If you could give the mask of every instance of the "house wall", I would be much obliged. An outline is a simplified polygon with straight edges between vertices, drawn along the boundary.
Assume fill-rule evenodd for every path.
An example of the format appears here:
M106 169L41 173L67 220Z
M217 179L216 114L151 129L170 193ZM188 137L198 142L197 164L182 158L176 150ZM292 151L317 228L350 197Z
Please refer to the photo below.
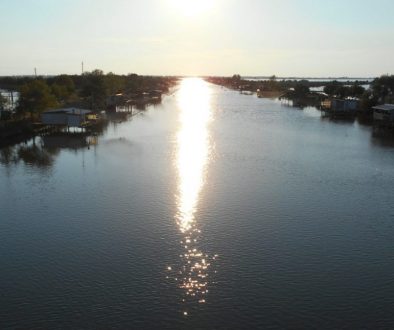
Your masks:
M374 120L383 121L394 121L394 111L389 111L379 110L375 109L373 113L373 116Z
M41 117L42 123L46 125L62 125L72 127L80 127L83 122L84 124L85 120L85 115L76 114L56 113L43 113Z
M358 107L358 101L356 100L345 100L345 109L352 111L356 111Z
M358 106L358 101L356 100L332 100L331 108L333 111L344 112L354 112L357 110Z
M67 115L64 113L43 113L41 116L42 122L43 124L48 125L67 125Z
M83 115L68 114L67 117L67 125L71 127L80 127L81 125L85 120L85 116Z

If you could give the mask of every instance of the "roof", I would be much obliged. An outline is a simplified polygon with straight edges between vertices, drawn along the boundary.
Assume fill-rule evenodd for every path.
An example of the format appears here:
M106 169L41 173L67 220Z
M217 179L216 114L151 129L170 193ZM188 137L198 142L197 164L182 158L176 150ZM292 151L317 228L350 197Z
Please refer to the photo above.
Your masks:
M337 98L331 99L334 101L348 102L351 101L359 101L359 99L358 98L354 98L348 97L344 99Z
M374 106L373 109L377 110L390 111L394 111L394 104L384 104L382 105Z
M60 113L64 113L72 115L72 114L79 115L84 115L88 114L92 112L91 110L75 108L62 108L60 109L56 109L45 111L44 113L48 114L53 113L53 114Z

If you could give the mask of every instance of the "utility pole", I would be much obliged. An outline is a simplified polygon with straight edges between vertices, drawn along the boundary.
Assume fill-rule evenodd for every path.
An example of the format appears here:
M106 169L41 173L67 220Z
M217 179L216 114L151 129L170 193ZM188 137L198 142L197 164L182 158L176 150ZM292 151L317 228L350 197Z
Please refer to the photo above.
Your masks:
M34 68L35 78L37 78L37 70L38 69Z
M81 64L82 74L84 73L84 64L83 60Z

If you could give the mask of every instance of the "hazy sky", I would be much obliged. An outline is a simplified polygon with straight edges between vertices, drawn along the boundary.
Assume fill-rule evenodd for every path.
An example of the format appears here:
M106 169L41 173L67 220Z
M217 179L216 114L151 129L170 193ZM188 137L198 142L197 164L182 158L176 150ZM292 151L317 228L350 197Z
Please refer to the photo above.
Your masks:
M394 0L388 0L214 0L0 0L0 75L23 74L32 74L36 66L39 74L80 73L82 59L86 70L100 69L117 73L205 75L230 75L237 73L244 75L311 76L375 76L386 73L394 73Z

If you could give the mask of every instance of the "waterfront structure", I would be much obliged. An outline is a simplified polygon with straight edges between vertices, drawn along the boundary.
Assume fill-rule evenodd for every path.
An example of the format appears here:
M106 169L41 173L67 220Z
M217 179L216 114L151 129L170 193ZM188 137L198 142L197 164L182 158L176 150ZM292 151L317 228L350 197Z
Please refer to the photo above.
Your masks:
M46 125L58 126L77 127L82 127L91 119L92 115L95 117L91 110L82 109L76 108L64 108L58 109L50 110L43 112L41 116L42 123Z
M136 105L155 104L160 102L162 97L163 91L161 90L150 90L148 91L142 91L135 93L124 94L120 93L108 96L106 100L106 112L132 112L132 106Z
M389 123L393 124L394 122L394 104L384 104L382 105L375 106L371 109L373 109L373 117L375 121L383 123Z
M344 99L328 99L324 100L321 102L321 106L322 110L335 115L354 115L358 109L359 105L359 100L356 98L348 98Z
M120 106L124 106L125 102L126 104L126 99L124 95L122 93L118 93L118 94L111 95L107 97L106 102L106 107L107 111L112 112L116 112L117 107Z

